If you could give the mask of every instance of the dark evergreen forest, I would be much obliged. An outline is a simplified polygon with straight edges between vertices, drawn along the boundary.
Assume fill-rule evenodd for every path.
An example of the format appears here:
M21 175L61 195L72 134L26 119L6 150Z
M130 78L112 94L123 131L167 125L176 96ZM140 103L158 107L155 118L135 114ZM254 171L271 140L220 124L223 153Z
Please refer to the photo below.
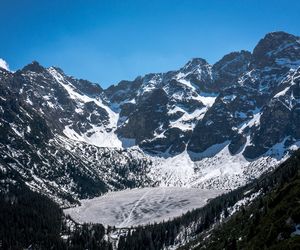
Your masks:
M1 193L0 198L0 249L8 250L19 249L56 249L60 250L69 249L99 249L108 250L112 249L111 244L104 241L105 228L99 224L91 225L87 224L81 225L75 225L75 229L71 232L65 223L66 219L60 207L54 202L47 197L38 193L32 191L21 183L20 185L10 185L6 193ZM69 235L68 239L64 240L60 237L62 233Z

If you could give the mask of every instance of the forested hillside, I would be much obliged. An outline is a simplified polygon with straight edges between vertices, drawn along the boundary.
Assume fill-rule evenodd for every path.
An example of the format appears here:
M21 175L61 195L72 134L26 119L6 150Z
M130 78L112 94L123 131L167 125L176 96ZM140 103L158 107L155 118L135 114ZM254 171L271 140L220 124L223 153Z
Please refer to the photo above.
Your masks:
M275 177L271 179L270 187L272 190L265 195L258 198L251 204L247 206L243 206L239 212L234 215L225 223L217 227L212 231L204 234L192 244L183 249L189 249L196 245L195 249L279 249L300 249L300 174L299 170L300 164L300 155L298 151L298 154L283 165L282 168L274 173Z
M29 249L43 250L54 249L100 249L107 250L112 249L110 244L104 240L105 228L101 225L87 225L89 224L79 225L73 224L71 228L66 224L67 220L63 214L61 208L54 202L45 196L29 190L26 186L22 185L9 185L7 192L0 194L0 249L8 250Z
M290 245L290 249L296 249L300 242L299 236L292 237L295 230L295 226L300 224L299 216L300 208L300 177L299 173L300 167L300 151L297 151L293 156L272 172L267 174L245 186L211 200L209 204L202 208L194 210L180 217L165 223L150 225L143 227L139 227L132 231L125 237L121 237L119 244L119 249L161 249L165 247L174 245L178 247L185 245L182 249L190 249L194 247L201 249L260 249L272 247L276 249L283 249L279 247ZM233 213L239 203L243 205L239 207L239 212L231 216L230 211ZM224 224L219 221L226 221ZM192 239L192 242L186 243ZM210 231L213 226L214 230Z

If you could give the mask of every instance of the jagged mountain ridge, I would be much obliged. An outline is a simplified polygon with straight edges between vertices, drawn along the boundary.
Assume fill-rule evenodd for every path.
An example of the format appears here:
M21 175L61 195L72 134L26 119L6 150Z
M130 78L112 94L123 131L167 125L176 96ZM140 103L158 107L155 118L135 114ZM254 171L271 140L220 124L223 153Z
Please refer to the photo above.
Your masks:
M252 119L267 115L267 110L277 105L276 109L284 109L284 104L280 104L286 93L276 96L284 86L292 86L290 92L295 92L291 109L287 113L291 113L292 119L285 117L285 121L299 120L298 106L299 70L300 46L298 37L282 32L269 33L259 42L252 53L246 51L234 52L224 56L221 60L213 65L208 64L204 59L194 58L178 71L172 71L162 74L151 74L138 78L132 82L122 82L105 90L110 100L118 106L123 123L119 127L117 131L120 137L135 139L137 144L145 150L156 153L167 151L173 155L183 152L186 148L193 152L202 153L211 146L231 139L230 152L234 155L243 145L247 144L243 153L245 157L253 159L260 156L277 143L281 142L287 135L293 134L294 138L299 139L299 135L294 136L299 124L286 124L282 130L290 129L295 131L283 132L278 136L269 135L270 142L266 145L259 132L252 132L269 126L269 122L260 126L242 127ZM282 117L277 117L273 122L277 120L281 121Z
M149 74L131 81L124 81L103 91L99 85L67 76L61 69L55 67L45 68L34 62L13 73L0 68L0 122L1 170L7 176L20 175L22 180L32 187L46 192L60 201L77 199L96 196L108 190L114 190L145 185L174 185L222 188L235 188L256 177L269 168L276 165L289 151L298 147L300 135L299 99L300 47L299 37L282 32L269 33L258 44L252 53L245 51L230 53L213 65L208 64L204 59L194 58L179 70L165 73ZM14 176L5 181L15 181Z
M111 134L114 118L114 114L97 96L93 89L91 94L91 88L101 90L99 86L88 83L87 87L84 86L87 82L70 78L63 74L61 70L53 68L45 69L36 62L33 63L14 73L1 69L0 102L1 107L0 146L1 150L0 163L3 184L2 187L17 180L25 183L32 188L46 193L61 204L70 204L79 199L96 196L108 191L146 185L150 183L145 174L151 163L137 150L124 150L120 148L110 148L104 147L100 148L79 135L85 133L91 136L98 133L105 134ZM88 137L94 143L95 138ZM81 88L75 88L78 84ZM109 145L110 141L104 141Z

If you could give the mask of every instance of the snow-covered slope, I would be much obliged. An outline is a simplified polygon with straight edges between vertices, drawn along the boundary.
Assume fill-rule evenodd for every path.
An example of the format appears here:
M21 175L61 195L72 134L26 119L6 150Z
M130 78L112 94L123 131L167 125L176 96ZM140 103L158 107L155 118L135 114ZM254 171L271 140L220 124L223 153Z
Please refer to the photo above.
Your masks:
M121 148L122 144L115 133L119 116L106 105L102 101L100 97L91 97L82 93L78 92L75 86L61 73L57 70L52 67L47 70L53 77L67 92L70 98L74 100L76 104L75 112L82 113L85 105L88 103L93 103L101 109L105 110L108 115L108 119L107 123L99 125L95 124L91 124L91 128L83 133L77 133L72 127L72 123L66 126L63 132L69 138L77 140L86 142L100 147L117 147ZM95 111L94 111L89 115L93 115Z
M229 141L222 144L214 145L202 153L184 152L173 157L151 157L153 165L149 173L149 178L156 182L161 186L178 186L211 189L226 189L231 190L245 184L249 181L258 177L263 173L272 169L279 165L283 161L288 158L293 151L300 147L300 141L296 142L287 148L284 144L288 138L285 138L282 142L275 145L266 153L260 157L254 160L247 159L243 156L241 150L238 154L232 155L228 149Z

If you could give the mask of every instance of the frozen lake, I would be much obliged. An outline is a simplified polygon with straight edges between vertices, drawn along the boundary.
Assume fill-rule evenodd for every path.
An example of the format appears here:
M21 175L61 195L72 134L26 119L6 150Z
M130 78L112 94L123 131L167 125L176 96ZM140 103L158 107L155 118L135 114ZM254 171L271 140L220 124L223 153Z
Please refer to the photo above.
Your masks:
M64 210L65 214L69 214L74 220L80 223L89 222L119 227L127 227L134 226L156 222L160 222L180 215L190 210L204 206L208 200L224 193L224 190L206 190L193 188L171 187L155 187L153 188L146 188L126 190L108 193L100 197L86 200L81 200L81 206L67 209Z

